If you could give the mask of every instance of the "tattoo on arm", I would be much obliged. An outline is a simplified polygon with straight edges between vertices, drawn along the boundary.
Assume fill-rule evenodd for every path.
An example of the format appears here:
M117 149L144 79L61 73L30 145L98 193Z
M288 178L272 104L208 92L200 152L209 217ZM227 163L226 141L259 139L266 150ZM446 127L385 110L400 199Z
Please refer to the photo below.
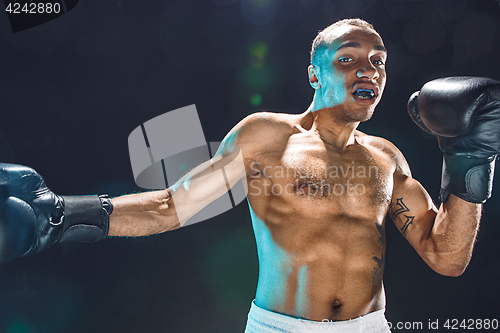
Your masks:
M402 202L403 198L398 198L396 204L397 209L393 209L393 214L392 218L394 219L399 215L402 213L407 212L409 211L408 207Z
M414 217L415 216L409 216L405 215L406 219L403 226L400 230L403 235L406 236L406 232L409 226L413 223Z
M400 214L405 213L410 211L403 201L403 198L398 198L396 203L396 207L393 211L393 217L392 215L393 220L397 220L396 219ZM404 214L405 220L403 225L400 229L401 233L405 236L406 236L406 232L408 228L413 222L415 216L411 216Z

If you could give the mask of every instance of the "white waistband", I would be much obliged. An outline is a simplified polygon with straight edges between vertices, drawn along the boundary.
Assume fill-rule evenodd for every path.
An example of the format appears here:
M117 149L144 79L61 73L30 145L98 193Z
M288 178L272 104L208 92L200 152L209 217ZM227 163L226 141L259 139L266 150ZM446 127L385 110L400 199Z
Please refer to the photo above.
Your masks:
M330 333L383 333L390 332L384 313L385 309L379 310L354 319L342 321L331 321L325 320L321 322L307 320L296 318L266 310L258 307L253 300L249 314L245 333L311 333L315 332Z

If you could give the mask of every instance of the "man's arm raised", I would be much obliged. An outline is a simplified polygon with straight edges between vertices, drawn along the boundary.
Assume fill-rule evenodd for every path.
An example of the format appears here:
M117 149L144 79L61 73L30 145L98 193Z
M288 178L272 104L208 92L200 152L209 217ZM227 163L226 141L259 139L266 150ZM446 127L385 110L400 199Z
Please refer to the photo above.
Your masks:
M437 273L448 276L460 276L466 268L471 258L481 214L481 205L467 202L453 195L450 196L446 203L442 203L438 211L427 192L419 182L412 178L409 168L402 154L398 151L395 158L398 165L394 177L394 184L393 195L389 215L398 229L427 264Z
M395 173L392 213L393 220L417 251L431 267L442 274L456 276L464 271L470 260L481 213L481 206L491 195L495 162L500 150L500 82L488 78L468 77L451 77L431 81L424 85L420 91L413 94L408 102L408 111L413 120L425 131L436 136L441 150L444 154L440 198L442 203L436 216L436 210L425 190L412 178L402 156L396 157L400 171Z

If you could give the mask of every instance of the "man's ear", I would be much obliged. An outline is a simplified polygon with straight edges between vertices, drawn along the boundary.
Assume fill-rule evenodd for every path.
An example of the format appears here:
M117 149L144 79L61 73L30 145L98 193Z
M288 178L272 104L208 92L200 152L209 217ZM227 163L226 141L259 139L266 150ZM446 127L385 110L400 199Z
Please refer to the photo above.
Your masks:
M321 87L319 74L319 67L312 65L311 64L308 68L308 72L309 82L312 88L317 89L318 89Z

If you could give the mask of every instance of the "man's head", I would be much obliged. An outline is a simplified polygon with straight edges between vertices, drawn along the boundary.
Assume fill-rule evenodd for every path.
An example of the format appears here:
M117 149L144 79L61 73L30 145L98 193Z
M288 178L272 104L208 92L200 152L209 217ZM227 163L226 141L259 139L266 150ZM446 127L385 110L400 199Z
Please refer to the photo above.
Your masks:
M364 20L357 18L352 19L344 19L336 22L319 32L313 42L310 53L310 58L311 66L314 62L313 59L316 60L318 54L325 51L325 50L332 42L338 35L335 30L340 27L345 26L355 26L366 29L369 29L377 33L372 24L369 23Z
M360 19L347 19L336 22L320 32L313 42L311 53L311 64L309 68L309 78L311 86L316 90L313 111L325 108L332 108L339 105L345 114L341 114L352 121L364 121L369 119L379 101L385 86L386 75L385 70L385 63L387 54L381 38L372 25Z

